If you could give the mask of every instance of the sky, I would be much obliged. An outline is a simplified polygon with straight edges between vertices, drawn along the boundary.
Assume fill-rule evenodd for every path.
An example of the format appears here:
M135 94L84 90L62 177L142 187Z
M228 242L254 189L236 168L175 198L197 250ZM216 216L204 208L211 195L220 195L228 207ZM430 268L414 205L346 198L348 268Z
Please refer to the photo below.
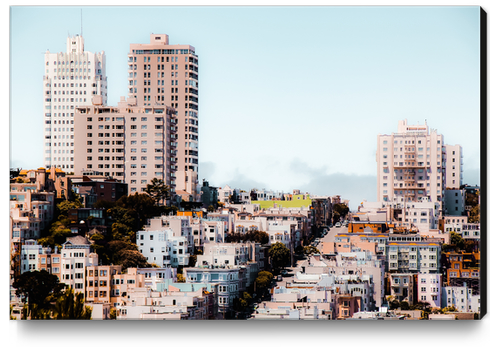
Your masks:
M189 44L195 47L199 62L199 179L208 181L211 186L250 189L254 188L287 192L297 189L315 195L339 195L349 200L351 210L356 210L361 200L376 201L376 135L396 133L399 120L407 119L410 124L427 124L444 136L445 143L462 145L464 158L464 183L480 185L480 121L479 106L480 60L479 7L470 6L422 7L362 7L310 6L256 7L252 6L164 7L100 7L15 6L10 8L10 167L35 168L43 166L43 127L42 88L45 52L66 52L66 37L83 33L86 51L106 53L109 106L116 106L121 96L127 96L127 56L130 43L149 43L151 33L169 35L170 44Z

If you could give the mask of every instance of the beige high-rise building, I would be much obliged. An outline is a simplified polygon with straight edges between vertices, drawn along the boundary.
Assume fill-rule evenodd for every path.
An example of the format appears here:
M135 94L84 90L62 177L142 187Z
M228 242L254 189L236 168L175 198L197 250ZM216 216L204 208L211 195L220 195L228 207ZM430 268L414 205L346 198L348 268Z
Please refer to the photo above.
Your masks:
M46 168L59 168L68 173L72 173L74 169L74 115L76 107L86 105L92 105L92 96L100 96L103 104L107 103L107 84L105 55L104 51L97 53L92 53L84 50L84 40L82 36L67 37L66 52L53 53L45 52L45 74L43 79L44 143L44 156L43 161Z
M198 171L198 58L192 45L170 45L168 35L162 34L150 34L150 44L131 44L128 56L128 96L136 99L137 105L141 107L166 105L176 109L177 131L173 140L177 145L175 158L176 174L176 185L175 190L190 193L197 197Z
M446 157L443 135L437 133L436 129L429 129L428 124L418 125L408 125L406 120L400 120L398 126L398 132L387 135L378 135L376 159L377 163L377 201L392 202L408 202L427 201L440 203L440 210L444 211L444 198L446 183Z
M164 105L144 106L137 106L134 97L126 100L123 96L117 107L104 106L99 98L94 98L94 105L76 108L75 119L75 174L80 175L98 173L121 180L128 184L128 194L142 193L153 178L162 179L171 190L175 190L176 154L176 144L174 137L177 131L176 124L175 110Z

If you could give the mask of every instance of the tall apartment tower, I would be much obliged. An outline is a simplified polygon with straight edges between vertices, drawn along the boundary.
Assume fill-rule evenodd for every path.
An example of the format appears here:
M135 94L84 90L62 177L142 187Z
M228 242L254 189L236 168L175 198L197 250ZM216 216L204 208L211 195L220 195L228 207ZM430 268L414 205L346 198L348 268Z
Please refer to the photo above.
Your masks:
M172 140L178 144L175 154L176 175L176 186L173 192L181 190L191 194L196 197L199 192L197 188L198 180L198 57L193 46L187 45L169 45L169 36L164 34L151 34L149 44L131 44L128 56L128 97L135 97L138 106L158 106L164 104L175 109L177 118L177 133L172 135Z
M84 50L84 40L82 36L67 37L67 52L51 53L48 50L45 54L45 74L43 78L44 116L44 164L46 168L55 167L69 173L74 172L74 119L75 108L79 106L92 105L92 96L101 96L103 104L107 104L107 85L105 52L93 53Z
M408 125L406 120L400 120L398 126L398 132L390 135L378 135L376 156L377 164L377 201L392 202L415 202L420 201L439 202L440 210L444 211L444 198L446 182L446 157L443 135L438 134L435 129L429 129L427 125Z
M446 188L456 189L460 189L463 184L463 160L462 147L459 145L446 145L446 156L447 154L446 163Z
M164 105L156 106L137 106L134 97L126 99L122 97L117 107L103 106L100 97L94 97L93 105L76 108L75 117L75 143L74 147L77 154L75 158L75 174L82 175L96 173L115 178L128 184L128 190L129 194L142 193L153 178L160 178L171 189L175 189L175 157L176 143L172 140L177 131L176 124L175 110Z

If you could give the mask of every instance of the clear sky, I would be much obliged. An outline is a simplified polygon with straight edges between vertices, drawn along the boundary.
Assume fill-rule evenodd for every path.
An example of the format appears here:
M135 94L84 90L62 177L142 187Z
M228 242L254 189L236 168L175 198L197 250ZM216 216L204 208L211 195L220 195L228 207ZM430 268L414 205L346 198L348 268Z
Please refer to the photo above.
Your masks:
M108 104L115 107L121 96L127 95L127 55L130 43L149 43L150 33L169 34L170 44L189 44L194 46L199 57L199 141L200 181L205 178L212 186L248 189L255 188L290 192L297 188L315 195L339 195L351 201L350 208L355 210L362 200L376 201L376 135L396 132L398 120L407 119L410 124L425 123L444 135L445 143L462 145L464 158L464 183L479 184L480 152L479 84L480 80L479 7L156 7L10 7L10 166L29 169L43 166L43 132L42 83L44 72L44 52L66 52L66 38L84 32L85 50L93 52L105 51L108 82Z

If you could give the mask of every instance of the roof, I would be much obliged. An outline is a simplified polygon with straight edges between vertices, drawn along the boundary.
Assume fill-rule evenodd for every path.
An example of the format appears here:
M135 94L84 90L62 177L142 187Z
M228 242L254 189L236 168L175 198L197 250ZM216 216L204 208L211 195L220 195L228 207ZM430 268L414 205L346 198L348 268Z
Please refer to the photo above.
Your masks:
M183 196L184 195L190 195L190 193L184 190L176 190L175 193L177 195Z
M76 236L72 237L67 237L67 241L62 245L66 244L79 245L90 245L90 243L85 237L81 236Z

